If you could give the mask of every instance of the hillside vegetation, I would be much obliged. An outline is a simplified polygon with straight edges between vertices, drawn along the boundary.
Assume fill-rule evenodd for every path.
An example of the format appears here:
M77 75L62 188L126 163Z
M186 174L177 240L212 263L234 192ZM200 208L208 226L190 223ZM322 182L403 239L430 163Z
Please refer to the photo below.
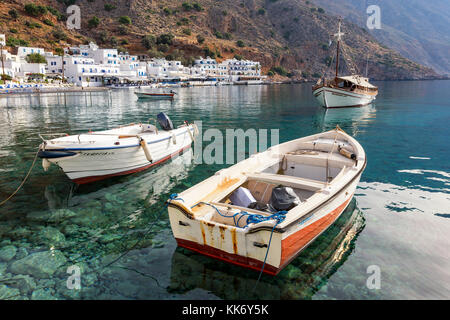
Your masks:
M336 32L337 18L308 0L199 0L195 1L163 0L54 0L31 1L38 10L25 9L30 0L5 0L0 3L0 31L6 34L10 48L21 45L38 46L54 51L66 46L87 43L93 40L103 47L116 47L120 50L136 54L146 54L152 57L163 57L180 60L185 64L190 64L196 56L210 56L219 60L230 58L259 60L262 65L263 73L276 74L297 78L315 79L326 70L332 71L332 67L327 67L334 53L328 46L330 35ZM365 73L367 56L370 62L368 66L369 76L376 79L421 79L438 77L433 70L406 59L396 52L382 45L364 29L345 20L343 26L347 53L355 61L361 72ZM81 9L82 24L80 30L66 30L66 7L76 3Z

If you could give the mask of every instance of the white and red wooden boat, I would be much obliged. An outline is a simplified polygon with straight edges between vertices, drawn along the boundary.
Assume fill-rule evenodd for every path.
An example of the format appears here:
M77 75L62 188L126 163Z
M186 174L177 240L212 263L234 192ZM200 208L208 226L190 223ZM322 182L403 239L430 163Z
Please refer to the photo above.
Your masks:
M38 156L43 159L43 166L45 170L53 163L60 167L69 178L78 184L82 184L104 179L113 176L124 175L141 171L162 163L190 148L198 129L195 124L185 124L175 129L167 130L158 130L155 125L147 124L132 124L111 130L91 132L75 135L69 135L49 140L43 139Z
M337 38L336 59L335 77L332 79L319 79L317 83L312 87L313 94L322 107L329 108L358 107L368 105L374 100L375 100L378 93L378 88L370 83L368 78L356 74L356 65L351 65L350 67L353 74L348 76L338 76L339 66L339 52L342 40L341 37L345 34L341 32L341 22L339 19L338 33L334 34ZM346 56L348 63L351 63L351 58Z
M138 98L153 99L157 100L164 99L173 99L175 94L174 92L166 93L155 93L139 92L135 92Z
M332 224L346 208L351 200L366 164L366 155L360 144L353 138L340 129L330 131L290 141L270 148L226 169L220 170L213 176L170 199L168 209L172 231L178 245L205 255L237 265L275 275L294 259L297 255ZM278 211L262 209L266 204L273 204L274 188L293 191L298 201L286 211ZM244 206L236 203L234 193L241 189L249 191L259 205Z

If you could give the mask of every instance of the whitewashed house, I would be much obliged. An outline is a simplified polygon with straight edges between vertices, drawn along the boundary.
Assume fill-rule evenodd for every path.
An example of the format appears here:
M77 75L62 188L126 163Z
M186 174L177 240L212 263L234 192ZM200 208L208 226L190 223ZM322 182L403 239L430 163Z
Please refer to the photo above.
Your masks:
M228 74L230 75L230 79L233 83L238 84L255 84L262 83L262 79L265 78L261 76L261 66L259 62L247 60L228 59L222 62L227 66Z

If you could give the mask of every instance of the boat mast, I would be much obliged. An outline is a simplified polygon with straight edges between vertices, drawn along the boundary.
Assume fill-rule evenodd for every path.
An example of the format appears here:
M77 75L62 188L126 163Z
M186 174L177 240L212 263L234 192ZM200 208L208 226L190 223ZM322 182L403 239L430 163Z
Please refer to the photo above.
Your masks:
M339 55L340 43L342 35L344 35L345 34L341 32L341 19L339 19L338 29L338 33L337 33L333 36L337 37L337 46L336 63L336 67L335 78L339 77L338 76L339 60Z

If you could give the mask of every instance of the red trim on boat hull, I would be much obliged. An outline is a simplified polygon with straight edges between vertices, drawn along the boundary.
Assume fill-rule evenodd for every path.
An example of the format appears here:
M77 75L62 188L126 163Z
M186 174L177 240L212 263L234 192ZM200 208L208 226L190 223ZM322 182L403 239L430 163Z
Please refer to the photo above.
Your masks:
M263 263L262 261L256 259L250 258L235 254L229 253L207 245L202 245L198 243L184 239L176 238L178 246L191 250L210 257L243 267L257 271L261 271ZM266 263L264 267L264 273L274 276L278 274L282 270Z
M313 223L292 234L288 237L282 240L281 249L281 258L280 269L282 269L298 256L303 249L304 249L333 224L347 207L353 197L353 195L335 209Z
M168 156L157 161L141 167L134 169L115 173L111 174L97 176L81 177L83 178L72 179L72 181L78 184L84 184L93 182L105 179L111 177L116 176L127 175L133 173L139 172L160 164L183 153L191 147L191 143L189 145Z
M266 263L263 272L270 275L275 276L294 259L311 243L334 223L349 204L353 196L351 196L335 209L320 219L294 233L288 237L282 240L281 247L281 262L279 268ZM257 271L261 271L263 261L234 254L206 245L199 244L199 243L179 238L176 238L178 246L191 250L195 252L233 264Z

